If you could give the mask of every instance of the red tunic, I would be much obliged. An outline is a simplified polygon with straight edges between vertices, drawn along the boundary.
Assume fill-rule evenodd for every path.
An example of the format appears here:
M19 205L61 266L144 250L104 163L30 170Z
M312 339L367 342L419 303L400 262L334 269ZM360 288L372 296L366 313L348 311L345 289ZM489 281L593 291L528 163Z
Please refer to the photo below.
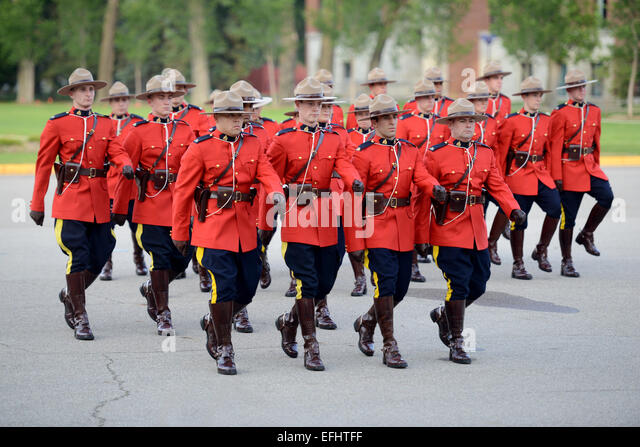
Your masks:
M297 121L293 118L289 118L285 120L279 125L279 130L282 130L295 127L297 125Z
M136 122L144 120L143 117L133 114L126 114L122 116L117 116L111 113L110 117L112 120L113 127L118 141L122 144L126 138ZM107 175L107 181L110 200L115 198L115 192L118 180L121 175L121 172L115 169L110 169ZM135 199L135 190L132 193L131 199Z
M486 113L492 116L496 119L496 127L499 129L506 118L511 112L511 102L509 97L501 93L495 97L489 98L488 101Z
M446 117L448 114L448 106L455 101L453 99L445 96L442 96L436 100L433 108L431 112L441 117ZM417 110L417 105L415 99L408 101L404 104L403 109L407 111L413 112Z
M332 108L333 108L333 112L331 121L343 127L344 127L344 113L341 107L335 104L334 104Z
M483 250L488 247L487 232L483 206L479 203L472 205L467 205L463 212L459 213L447 210L444 225L437 225L432 215L430 221L430 243L435 246L444 246ZM497 168L493 150L477 142L477 156L470 172L455 190L460 191L466 191L468 195L481 196L483 187L496 199L508 217L514 209L519 209L518 204ZM473 156L474 151L473 144L467 149L457 140L451 138L445 142L431 148L426 153L426 163L428 171L448 190L461 178Z
M170 116L170 118L184 121L191 126L192 131L196 137L206 134L211 127L215 125L215 120L213 119L213 115L203 115L203 109L197 106L185 103L183 103L174 109Z
M307 163L312 152L322 135L324 136L316 155L309 165L307 171L302 173L296 181L296 184L309 184L314 188L329 190L333 171L338 173L349 190L355 180L359 178L358 173L350 162L340 135L334 131L311 128L303 124L300 128L285 129L277 134L267 152L269 158L278 176L288 185L293 178ZM288 201L286 215L282 225L281 236L283 242L295 242L324 247L337 244L337 210L333 209L332 197L323 195L312 201L310 206L295 206L294 191ZM264 216L261 216L260 228L270 228Z
M116 166L111 169L121 172L124 165L131 165L131 161L116 136L110 119L106 116L85 112L73 108L68 112L54 116L47 123L41 135L35 170L34 188L30 207L32 211L44 212L44 200L48 187L53 165L56 157L66 164L78 149L82 147L84 136L90 133L95 119L96 123L95 131L86 144L85 149L72 160L76 163L81 163L82 168L104 169L105 157ZM105 223L110 221L109 197L106 178L78 175L79 183L66 183L62 195L54 194L52 213L52 217L67 220L77 220L87 222Z
M194 192L198 183L202 180L207 187L226 169L239 145L239 140L226 137L218 129L212 133L196 139L189 147L182 159L177 182L174 192L172 239L185 241L189 239L189 228ZM204 222L194 219L191 244L198 247L227 250L234 252L245 252L255 249L257 245L255 221L255 211L250 202L242 201L234 202L231 208L218 209L216 198L210 198L208 208L207 217ZM219 181L218 186L234 187L235 191L249 193L256 179L268 193L282 192L279 178L271 166L257 136L243 133L241 147L232 169L229 169ZM214 191L216 186L210 186Z
M504 176L506 168L506 159L510 148L515 151L528 152L533 156L545 156L544 160L533 163L529 162L522 168L517 167L515 161L512 161L506 181L511 190L514 194L527 195L538 195L538 180L551 189L555 189L555 184L550 173L551 156L550 151L550 127L551 119L547 114L541 113L536 115L526 113L522 108L520 112L508 116L499 132L498 144L495 151L497 165L500 173ZM532 129L536 119L535 132L531 135Z
M474 134L472 140L478 141L490 147L495 150L496 145L498 136L497 121L491 116L487 114L487 118L483 121L475 123Z
M280 129L280 125L275 121L269 118L264 117L260 117L259 123L263 126L269 135L271 139L275 136Z
M585 192L590 190L590 175L605 180L609 180L600 167L600 151L601 113L599 107L594 104L588 103L577 104L570 100L566 103L560 105L551 113L551 172L554 180L563 180L563 190ZM563 147L570 145L579 145L583 148L593 148L594 152L582 156L576 161L569 161L566 154L562 153Z
M349 109L350 114L349 112L347 115L346 129L350 129L357 128L358 126L357 121L355 117L355 113L353 113L355 108L355 104L352 104ZM375 97L371 94L369 94L370 98L372 99Z
M137 123L126 139L124 145L131 158L134 166L149 170L159 157L171 135L174 122L176 127L168 149L152 171L167 170L171 173L178 173L182 157L190 144L194 139L194 135L189 125L183 121L167 119L162 120L150 114L148 120ZM147 198L143 201L135 200L133 212L133 222L147 225L166 226L172 226L171 208L176 183L169 183L161 190L155 190L154 183L150 180L147 187ZM132 188L137 189L133 181L127 180L122 177L118 183L116 190L116 197L113 208L116 214L126 214Z

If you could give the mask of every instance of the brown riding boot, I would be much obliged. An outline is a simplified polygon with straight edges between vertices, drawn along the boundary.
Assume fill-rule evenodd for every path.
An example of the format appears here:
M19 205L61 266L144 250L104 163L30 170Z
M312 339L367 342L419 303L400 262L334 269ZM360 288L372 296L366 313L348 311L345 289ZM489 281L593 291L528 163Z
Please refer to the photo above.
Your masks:
M231 322L234 302L223 302L221 303L210 303L210 310L217 342L217 369L219 374L228 375L234 375L237 373L234 361L234 352L231 340Z
M502 235L505 239L510 240L511 234L511 227L510 222L507 222L502 232Z
M543 223L539 242L534 250L532 254L532 259L536 260L540 269L546 272L552 272L552 267L548 259L547 250L549 244L555 232L559 219L551 217L547 215Z
M290 283L288 290L284 293L285 297L296 297L297 293L296 286L297 284L295 278L292 277Z
M446 315L448 320L448 324L451 332L450 351L449 360L462 364L470 364L472 361L464 349L464 339L462 335L464 325L465 301L463 300L446 301L445 303Z
M201 329L206 332L206 349L210 356L216 360L218 359L217 342L215 331L212 319L210 313L203 316L200 322Z
M332 319L330 315L328 307L326 298L320 300L314 299L315 309L315 321L316 327L321 329L332 330L337 328L336 323Z
M169 270L153 270L151 273L151 286L155 299L157 310L157 316L156 320L157 326L157 331L158 335L171 336L176 334L172 324L171 316L171 312L168 305L169 303Z
M154 295L153 294L153 290L151 286L151 281L150 279L141 284L139 289L140 293L145 299L147 303L147 312L150 318L155 322L157 319L157 308Z
M76 339L81 340L93 340L94 338L90 327L87 313L85 307L85 290L86 286L85 281L85 272L75 272L67 275L67 290L69 300L73 309L73 314L74 334Z
M561 276L572 277L576 278L580 276L580 275L575 269L572 262L571 249L572 242L573 228L568 229L560 229L559 234L560 246L562 255L561 270Z
M411 277L410 281L415 282L426 282L426 278L420 272L417 260L417 253L415 249L413 252L412 264L411 269Z
M103 267L100 276L99 274L99 279L103 281L109 281L113 279L112 276L113 265L111 255Z
M135 233L131 232L132 239L133 245L133 259L135 266L135 271L136 275L141 276L146 276L148 273L148 269L145 263L143 251L138 242Z
M450 341L450 332L446 315L445 306L441 306L434 309L430 312L430 317L432 321L438 325L438 334L440 339L445 346L449 347Z
M379 325L383 338L383 364L392 368L405 368L408 366L406 361L402 357L400 353L395 339L393 333L393 314L394 304L392 296L383 296L374 299L374 307L376 315L376 319Z
M499 238L508 222L508 218L504 213L498 212L495 216L488 238L488 246L490 258L491 262L496 265L501 265L501 259L498 254L498 250L497 243Z
M515 229L511 231L511 236L510 240L513 257L514 260L512 270L512 278L524 280L532 280L532 275L527 272L523 260L523 252L524 230L515 230Z
M583 229L576 238L576 243L583 245L588 254L595 256L600 256L600 253L594 244L594 239L593 234L606 215L609 210L596 203L592 209Z
M203 267L199 265L198 267L199 281L199 287L201 292L205 293L211 291L212 285L211 278L207 270Z
M197 259L196 251L194 249L194 251L192 255L192 262L191 260L192 269L195 274L199 274L199 263Z
M363 353L367 356L373 356L375 347L373 338L377 321L375 313L375 308L373 305L366 313L357 318L354 322L354 330L359 334L358 347L362 353Z
M314 320L314 300L311 298L296 299L297 311L304 343L304 365L306 369L314 371L323 371L325 368L320 357L319 349L319 345L316 338Z
M351 296L362 296L367 293L366 274L365 276L363 257L364 259L364 252L362 251L347 254L348 256L354 273L355 281L355 286L351 293Z
M262 230L258 229L258 235L263 246L260 249L260 257L262 262L262 266L259 285L263 289L268 288L272 281L270 273L270 265L268 259L267 250L273 236L276 230Z
M60 302L64 304L65 310L64 318L67 324L71 329L75 328L73 313L73 306L68 294L67 288L65 286L59 293L59 298ZM84 289L86 290L95 280L99 276L87 270L83 270L84 282Z
M294 305L289 313L284 313L277 318L275 324L277 330L281 332L281 346L286 355L292 358L296 358L298 354L296 338L297 329L299 324L297 312L297 307L294 303Z
M237 332L246 333L253 333L253 328L249 319L247 310L245 305L241 305L234 302L233 317L233 327Z

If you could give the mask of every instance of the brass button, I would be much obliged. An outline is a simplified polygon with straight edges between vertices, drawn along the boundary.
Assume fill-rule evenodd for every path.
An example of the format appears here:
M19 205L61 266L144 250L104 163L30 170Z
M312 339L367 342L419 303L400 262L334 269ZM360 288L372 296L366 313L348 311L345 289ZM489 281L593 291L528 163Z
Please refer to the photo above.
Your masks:
M218 164L216 164L216 168L220 167L220 165Z
M314 166L313 169L318 169L318 167L316 166Z
M70 138L70 141L74 141L74 138Z

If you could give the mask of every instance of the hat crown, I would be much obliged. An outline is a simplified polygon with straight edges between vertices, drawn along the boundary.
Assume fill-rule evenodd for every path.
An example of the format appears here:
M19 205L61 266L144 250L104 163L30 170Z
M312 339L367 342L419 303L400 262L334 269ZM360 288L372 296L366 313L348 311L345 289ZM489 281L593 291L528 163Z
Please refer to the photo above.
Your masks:
M333 84L334 82L332 73L328 70L324 69L320 69L314 76L315 79L324 84Z
M353 101L354 109L369 109L370 103L371 105L372 100L369 95L362 93L364 94L361 94Z
M243 98L250 99L248 98L255 99L256 95L256 91L254 87L248 82L244 80L240 80L231 85L229 91L230 91L235 93Z
M231 91L220 91L214 98L214 112L230 111L234 111L243 112L243 99L240 95L235 92Z
M490 93L489 89L487 85L484 81L477 81L473 90L469 91L467 97L468 99L489 97Z
M297 84L294 90L294 96L308 96L312 95L321 98L324 96L324 89L322 83L316 79L311 77L307 77L301 81Z
M155 75L147 81L145 88L146 88L146 92L162 92L171 93L175 92L175 87L174 80L167 76L159 75Z
M209 100L212 101L214 100L216 95L222 91L218 89L216 89L212 91L209 97Z
M427 69L425 73L425 79L432 81L434 81L439 82L443 80L442 75L442 71L437 67L432 67L428 69Z
M386 82L387 78L385 73L380 67L376 67L369 71L368 76L367 78L369 82L376 81Z
M436 95L435 85L431 80L427 79L420 79L414 86L414 94L431 94Z
M369 110L372 115L377 114L382 114L398 110L398 105L394 98L386 94L380 94L374 98L369 106Z
M129 95L129 91L126 85L120 81L116 81L111 87L108 92L109 96L124 96Z
M464 98L459 98L454 101L448 108L448 117L453 117L457 115L462 115L475 114L475 109L473 104L468 99Z
M69 85L85 81L94 81L92 74L90 71L84 68L76 68L69 77Z
M567 72L565 76L565 84L576 83L582 82L586 81L586 76L584 72L578 69L572 69Z
M542 81L539 79L532 76L529 76L520 83L521 91L530 90L542 90L543 88Z
M502 67L500 62L498 61L490 61L484 66L483 71L483 76L485 76L489 75L493 73L497 73L502 72Z

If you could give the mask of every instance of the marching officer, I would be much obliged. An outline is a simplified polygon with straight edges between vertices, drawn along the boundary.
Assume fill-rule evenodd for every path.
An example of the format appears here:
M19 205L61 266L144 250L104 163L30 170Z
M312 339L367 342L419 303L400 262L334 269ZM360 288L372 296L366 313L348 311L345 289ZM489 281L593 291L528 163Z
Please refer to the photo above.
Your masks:
M379 324L383 339L383 363L392 368L406 368L407 364L400 354L393 332L393 310L403 299L410 283L412 254L414 250L414 224L411 209L411 185L417 185L427 197L445 198L445 191L427 171L419 151L416 146L406 140L396 139L397 117L400 112L396 100L382 93L374 98L369 108L372 124L375 130L375 138L360 145L352 160L364 183L367 201L374 205L365 207L365 228L371 227L366 239L357 237L354 225L346 229L350 240L349 245L365 251L365 263L370 270L375 282L373 306L354 322L354 329L359 335L358 347L367 357L374 354L373 337L376 325Z
M380 67L376 67L369 71L366 82L362 83L363 86L368 86L369 90L369 96L371 99L380 94L386 94L388 84L397 81L388 79L384 71ZM357 127L357 123L354 114L348 114L346 129L351 129ZM349 112L353 112L354 108L353 103L349 109Z
M430 67L425 73L424 80L433 82L436 93L436 97L431 113L438 115L439 117L443 117L447 115L448 107L454 100L444 95L443 94L443 85L446 79L443 78L441 70L437 67ZM406 102L403 107L403 111L414 111L417 107L415 98Z
M540 80L529 76L521 84L520 91L512 95L522 97L524 105L520 112L509 115L501 127L496 150L496 158L499 171L504 174L506 182L523 211L528 214L535 201L546 214L539 241L532 255L533 259L538 261L539 269L549 272L553 269L547 258L547 248L556 229L561 213L560 196L551 175L550 134L551 117L539 111L543 94L551 91L544 89ZM532 278L524 266L523 254L524 231L527 226L527 220L522 224L511 226L511 247L514 261L512 271L512 278L528 280Z
M371 140L376 133L372 127L369 109L372 99L366 94L362 94L357 97L353 103L353 109L347 113L354 114L357 123L357 127L348 130L349 137L352 143L356 148L366 141ZM366 277L364 267L364 250L354 248L349 246L347 241L345 241L349 259L354 273L355 281L355 286L351 293L351 296L364 296L367 292Z
M135 96L130 94L126 85L119 81L116 81L109 90L108 96L99 100L103 102L108 102L112 110L110 116L116 135L121 143L123 142L135 123L145 119L141 116L127 112L131 101L129 100ZM136 268L136 274L140 276L146 276L148 270L144 260L143 251L136 240L135 233L136 225L131 221L132 216L133 202L136 194L132 194L129 204L129 208L127 218L130 227L133 245L133 257ZM115 196L115 190L120 174L116 169L108 171L107 178L107 182L111 207ZM99 278L101 280L112 280L112 259L111 255L103 268Z
M230 91L218 93L213 111L217 127L212 133L200 137L192 143L182 160L174 195L173 208L173 229L172 236L175 245L181 253L186 254L189 246L190 213L196 192L198 217L194 222L191 243L196 247L196 254L199 264L207 271L213 285L209 307L209 313L202 318L201 326L207 335L206 350L217 362L218 373L229 375L236 374L231 334L232 318L251 302L258 285L260 270L260 259L255 227L256 217L251 188L255 180L259 181L273 198L278 207L284 206L284 197L278 176L271 166L261 144L255 135L242 132L244 117L253 113L244 111L242 96Z
M210 94L209 98L205 103L205 105L209 106L214 107L214 101L216 95L222 91L218 89L214 89ZM216 125L214 117L211 115L204 115L207 120L207 125L206 123L208 129L215 126ZM193 267L196 268L198 264L194 264ZM194 273L198 273L198 272L194 270Z
M177 250L172 242L171 235L172 218L171 209L176 180L182 157L194 137L191 128L186 122L171 118L171 98L182 94L174 89L170 78L160 75L155 75L146 84L146 91L135 96L139 100L146 100L152 110L147 119L136 124L123 143L136 169L137 196L133 207L133 222L137 224L136 235L138 241L145 251L151 256L150 279L141 285L140 292L147 301L147 314L156 322L158 335L174 335L174 331L169 306L169 285L188 265L191 255L190 250L187 256ZM121 179L118 184L113 210L117 224L122 225L125 219L133 182Z
M279 127L281 131L282 130L289 128L296 127L297 123L298 116L298 112L299 111L295 110L293 111L289 111L284 113L285 116L289 116L290 117L286 119L281 122Z
M105 162L105 156L126 178L134 178L131 161L117 139L110 119L91 110L95 96L95 91L106 86L106 81L94 80L91 73L83 68L78 68L70 75L68 84L58 90L58 94L71 97L73 105L70 111L55 115L47 123L42 133L37 159L33 193L30 205L30 216L38 226L42 226L44 219L44 199L48 188L52 167L55 167L58 183L53 202L52 215L55 220L55 234L58 245L68 258L66 269L66 289L62 289L58 296L65 309L64 317L68 326L74 330L75 338L81 340L94 340L85 306L85 291L97 278L115 245L115 238L112 231L106 178L108 166Z
M331 97L324 96L322 83L312 78L305 78L295 87L293 100L299 115L299 127L283 130L276 135L268 151L269 158L277 174L288 186L289 194L286 211L282 212L281 238L283 242L283 256L296 281L296 301L290 312L280 315L276 321L276 327L282 334L282 349L289 357L297 357L296 331L300 323L305 348L304 365L309 370L324 370L315 333L314 318L314 298L326 296L331 290L336 278L335 265L338 261L337 230L329 189L333 170L337 171L348 189L362 192L363 186L355 169L348 159L342 139L336 132L319 128L318 123L322 102Z
M479 77L475 81L485 81L491 95L489 99L486 112L495 118L498 130L506 118L511 112L511 102L509 97L501 93L503 78L512 73L502 70L500 61L489 61L483 68L483 75Z
M467 364L472 361L464 350L462 333L464 324L465 307L470 305L484 293L490 274L490 262L487 247L487 231L484 217L482 188L486 189L494 197L511 220L521 225L527 216L519 207L497 167L493 151L483 144L471 140L476 122L485 119L485 115L476 113L472 103L465 99L458 99L449 107L448 116L437 121L450 127L451 136L448 140L429 149L426 154L427 169L447 191L447 199L444 203L437 201L432 202L435 211L430 223L430 237L436 266L441 269L448 286L444 305L430 312L431 320L438 324L440 340L450 348L450 361Z
M477 81L474 90L467 93L467 98L474 106L474 112L485 115L485 119L475 123L474 132L472 140L480 142L490 147L495 150L497 135L497 126L495 118L491 115L486 113L489 99L491 95L485 82L481 81Z
M562 257L561 275L575 277L579 276L572 263L571 246L576 216L585 192L595 198L596 202L582 230L575 239L577 243L584 246L588 254L596 256L601 255L594 243L593 234L611 207L614 196L608 179L600 166L600 150L601 116L600 108L593 103L585 102L586 85L598 81L594 80L587 81L584 73L576 69L568 72L565 77L565 85L557 89L566 89L570 100L558 106L551 114L552 176L559 190L562 204L562 213L559 234Z
M332 95L335 84L334 82L333 75L331 72L325 69L321 69L315 74L314 78L322 83L325 87L325 93L328 95ZM342 109L337 103L332 104L332 105L332 118L331 122L339 125L344 127L344 113Z
M404 113L399 119L397 133L398 138L407 140L417 147L421 158L424 159L425 149L446 140L449 136L449 128L441 124L437 124L436 119L440 117L432 112L436 104L437 91L432 80L418 80L414 87L414 100L415 109L409 113ZM412 206L415 216L415 228L416 243L425 259L428 261L427 235L428 231L429 199L419 188L413 187ZM421 274L418 264L418 254L416 249L413 254L411 270L411 281L418 282L425 282L426 278Z
M263 97L256 88L256 97L261 101L253 105L253 109L254 113L252 121L253 121L262 126L266 130L271 140L277 133L280 129L279 124L274 120L270 118L262 116L261 114L263 107L271 103L273 98L269 97Z

